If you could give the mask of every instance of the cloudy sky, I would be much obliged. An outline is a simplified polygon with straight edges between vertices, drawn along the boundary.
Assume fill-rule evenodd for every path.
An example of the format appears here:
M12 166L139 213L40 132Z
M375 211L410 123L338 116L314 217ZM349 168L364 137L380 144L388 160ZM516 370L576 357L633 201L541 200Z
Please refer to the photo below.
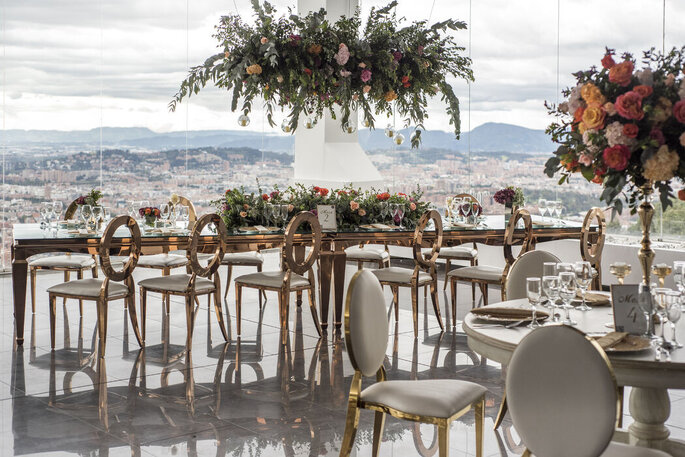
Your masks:
M76 130L107 126L143 126L157 131L237 128L237 113L230 113L228 94L209 88L171 114L166 107L188 69L216 51L213 28L222 14L238 11L246 20L252 18L249 0L0 0L2 33L0 47L4 128ZM553 0L472 0L472 10L467 0L399 0L397 14L412 20L428 19L432 5L431 22L451 18L470 21L471 53L476 81L471 87L470 116L472 128L489 121L504 122L543 129L549 121L542 101L557 99L557 2ZM562 88L573 82L570 73L599 63L605 46L636 53L653 46L662 48L662 0L560 0L560 84ZM666 48L685 44L685 1L666 0L665 39ZM441 103L436 99L431 104L428 128L449 130ZM468 131L468 92L466 83L456 80L453 85L462 102L463 128ZM250 129L263 130L262 111L254 110ZM362 1L362 17L366 17L371 6L385 5L386 1ZM297 2L280 0L273 2L283 14ZM458 32L456 39L468 48L469 32Z

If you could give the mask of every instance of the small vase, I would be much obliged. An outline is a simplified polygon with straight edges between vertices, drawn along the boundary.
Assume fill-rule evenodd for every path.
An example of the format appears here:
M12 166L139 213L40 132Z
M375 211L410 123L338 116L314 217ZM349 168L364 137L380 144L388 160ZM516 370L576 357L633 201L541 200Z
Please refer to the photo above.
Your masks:
M157 220L158 219L154 216L145 216L145 225L149 227L154 228Z
M505 223L508 223L512 216L514 211L513 208L513 203L506 203L505 206L504 217Z

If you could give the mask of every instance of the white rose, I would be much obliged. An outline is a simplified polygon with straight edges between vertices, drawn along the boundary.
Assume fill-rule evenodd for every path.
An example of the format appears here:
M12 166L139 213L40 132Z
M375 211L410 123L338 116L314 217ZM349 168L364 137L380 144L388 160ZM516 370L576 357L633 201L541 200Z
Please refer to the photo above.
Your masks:
M636 72L636 75L638 79L642 85L652 86L653 84L653 74L650 68L646 68L644 69Z

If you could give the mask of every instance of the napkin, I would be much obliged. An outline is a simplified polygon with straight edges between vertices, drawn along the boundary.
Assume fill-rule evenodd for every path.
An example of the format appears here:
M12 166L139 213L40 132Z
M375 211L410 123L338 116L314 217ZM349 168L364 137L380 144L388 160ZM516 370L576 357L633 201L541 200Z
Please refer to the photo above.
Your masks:
M610 296L604 294L589 292L586 295L586 303L590 306L598 306L596 307L605 306L609 306L611 303ZM577 298L582 300L582 295L580 292L577 294Z
M532 319L532 310L528 308L493 307L476 308L470 312L477 317L505 318L515 320ZM536 313L537 318L543 319L549 316L547 312L538 310Z
M596 339L597 343L604 349L609 349L615 346L623 341L627 337L628 333L626 332L611 332L601 337Z

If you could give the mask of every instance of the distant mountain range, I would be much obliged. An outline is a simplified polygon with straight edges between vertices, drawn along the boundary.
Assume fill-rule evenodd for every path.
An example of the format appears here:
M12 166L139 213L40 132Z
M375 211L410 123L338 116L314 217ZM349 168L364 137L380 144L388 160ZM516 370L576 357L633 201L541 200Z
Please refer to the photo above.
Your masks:
M101 132L99 128L79 131L33 130L8 130L3 133L7 146L81 147L85 148L99 146L101 134L103 145L108 148L141 148L153 150L164 150L186 148L217 147L248 147L279 152L293 152L294 136L250 131L226 130L204 130L187 132L183 131L158 133L146 128L126 128L104 127ZM468 132L462 133L460 140L456 140L451 132L433 130L423 131L421 148L459 151L464 152L468 150L469 137L472 152L548 153L556 148L543 130L536 130L503 123L486 123ZM373 130L365 129L359 130L359 142L365 150L389 149L392 143L385 137L383 126ZM402 148L409 148L409 139L412 129L402 129L406 141Z

